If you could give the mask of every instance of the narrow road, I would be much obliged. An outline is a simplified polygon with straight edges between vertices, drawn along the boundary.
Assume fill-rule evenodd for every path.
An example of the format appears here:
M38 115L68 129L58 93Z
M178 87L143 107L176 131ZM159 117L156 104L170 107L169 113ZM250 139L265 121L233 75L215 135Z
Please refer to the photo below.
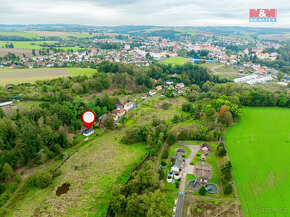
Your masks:
M185 194L186 178L187 174L192 174L193 170L193 166L191 165L190 164L197 153L200 149L200 147L199 145L195 145L181 144L183 146L190 148L191 152L190 154L185 161L183 168L180 184L178 200L176 208L176 212L175 216L178 217L182 217L182 214L184 202Z

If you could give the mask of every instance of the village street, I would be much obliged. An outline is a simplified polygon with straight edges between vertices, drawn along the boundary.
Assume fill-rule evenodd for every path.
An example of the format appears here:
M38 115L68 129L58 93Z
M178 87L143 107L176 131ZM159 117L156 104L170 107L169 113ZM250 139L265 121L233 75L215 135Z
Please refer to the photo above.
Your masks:
M193 172L193 165L190 165L190 164L197 153L200 149L200 146L198 145L193 145L181 144L181 146L185 146L189 148L190 148L191 152L187 159L185 161L181 178L179 192L178 200L177 204L175 217L182 217L182 213L185 195L186 178L187 174L192 174Z

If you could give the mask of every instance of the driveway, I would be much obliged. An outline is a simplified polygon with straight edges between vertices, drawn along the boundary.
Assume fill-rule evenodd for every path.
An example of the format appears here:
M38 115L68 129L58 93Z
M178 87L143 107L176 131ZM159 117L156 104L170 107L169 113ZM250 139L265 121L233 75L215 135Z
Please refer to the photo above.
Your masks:
M185 193L186 179L187 174L192 174L193 172L193 166L191 165L190 164L193 159L197 153L200 149L200 147L199 145L195 145L181 144L183 146L190 148L191 152L191 153L185 161L183 170L180 183L179 193L175 216L178 217L182 217L183 206L184 202Z

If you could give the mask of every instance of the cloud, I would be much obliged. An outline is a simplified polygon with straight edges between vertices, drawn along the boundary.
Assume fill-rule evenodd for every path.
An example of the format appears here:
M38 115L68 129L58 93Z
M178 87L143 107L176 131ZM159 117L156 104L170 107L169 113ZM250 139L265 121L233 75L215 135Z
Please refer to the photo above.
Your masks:
M226 25L256 26L285 27L290 27L290 6L286 0L278 0L274 1L264 0L218 0L214 1L210 0L82 0L25 0L0 0L0 22L3 24L74 24L100 25L154 25L177 26ZM278 23L249 23L248 12L250 8L274 8L278 9Z

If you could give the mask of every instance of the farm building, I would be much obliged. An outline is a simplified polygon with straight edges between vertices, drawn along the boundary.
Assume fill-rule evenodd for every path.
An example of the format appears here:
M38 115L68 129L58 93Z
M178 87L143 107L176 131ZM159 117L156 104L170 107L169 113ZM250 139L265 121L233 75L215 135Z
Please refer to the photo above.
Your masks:
M181 170L183 162L183 160L182 156L178 153L176 155L172 156L171 161L171 171L175 172L179 172Z
M93 129L89 129L84 131L83 132L84 137L85 136L89 136L93 134L94 132L94 130Z
M11 101L7 101L9 102L4 102L0 103L0 107L11 106L13 106L13 102Z

